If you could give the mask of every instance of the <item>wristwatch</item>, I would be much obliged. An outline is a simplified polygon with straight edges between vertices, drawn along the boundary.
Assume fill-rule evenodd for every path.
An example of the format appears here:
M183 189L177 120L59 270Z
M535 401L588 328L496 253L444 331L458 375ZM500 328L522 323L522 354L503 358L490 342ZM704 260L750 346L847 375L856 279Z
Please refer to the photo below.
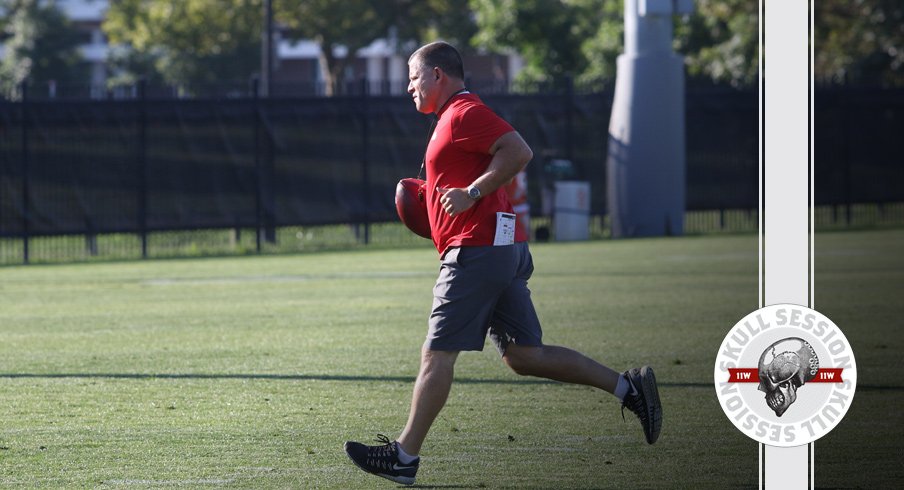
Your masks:
M468 196L473 200L478 200L481 196L481 192L479 188L475 185L470 185L467 189Z

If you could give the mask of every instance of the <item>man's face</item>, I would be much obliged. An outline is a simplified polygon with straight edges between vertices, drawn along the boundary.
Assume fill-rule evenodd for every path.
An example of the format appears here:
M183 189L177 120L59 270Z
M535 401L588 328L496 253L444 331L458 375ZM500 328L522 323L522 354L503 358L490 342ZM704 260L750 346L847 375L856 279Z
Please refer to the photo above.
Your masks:
M427 114L437 111L437 100L440 90L435 70L429 68L418 60L413 60L409 62L409 82L407 91L412 97L419 112Z

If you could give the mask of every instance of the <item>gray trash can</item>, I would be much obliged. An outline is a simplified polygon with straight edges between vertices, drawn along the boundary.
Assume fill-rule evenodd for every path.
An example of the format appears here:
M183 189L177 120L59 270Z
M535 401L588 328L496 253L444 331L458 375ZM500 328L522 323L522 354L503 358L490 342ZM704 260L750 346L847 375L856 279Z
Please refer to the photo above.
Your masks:
M583 181L557 181L555 185L554 220L555 240L560 241L573 241L589 239L590 214L590 183Z

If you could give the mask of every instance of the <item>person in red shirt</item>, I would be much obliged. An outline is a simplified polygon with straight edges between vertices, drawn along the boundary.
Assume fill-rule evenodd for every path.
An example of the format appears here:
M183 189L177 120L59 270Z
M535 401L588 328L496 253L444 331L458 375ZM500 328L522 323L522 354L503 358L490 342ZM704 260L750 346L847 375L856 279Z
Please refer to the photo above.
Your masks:
M530 226L530 208L528 200L527 175L523 169L505 187L506 193L516 215L516 222L522 233L529 238Z
M426 342L422 348L420 372L415 383L407 424L395 442L380 434L381 445L372 446L350 441L345 443L346 453L359 468L398 483L413 484L420 462L419 453L429 429L447 400L453 379L454 365L461 351L482 350L487 336L495 345L505 363L517 374L593 386L613 394L640 419L648 444L655 443L661 428L661 406L653 370L647 366L619 373L569 348L542 344L542 331L526 284L534 269L525 231L515 225L515 217L504 188L532 158L532 150L517 132L465 88L463 63L456 49L443 41L421 46L409 59L409 92L419 112L438 116L426 153L427 208L432 238L441 258L441 270L434 289L434 298Z

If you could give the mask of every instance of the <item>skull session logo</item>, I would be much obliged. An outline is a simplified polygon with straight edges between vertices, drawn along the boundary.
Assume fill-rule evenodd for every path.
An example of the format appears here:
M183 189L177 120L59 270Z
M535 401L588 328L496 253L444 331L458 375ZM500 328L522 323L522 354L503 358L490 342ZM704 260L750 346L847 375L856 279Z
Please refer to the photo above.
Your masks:
M799 338L792 337L781 340L772 344L760 357L758 371L759 390L767 394L765 398L768 405L779 418L785 412L796 399L796 390L815 377L819 368L819 360L814 348L807 342ZM778 347L781 353L775 353Z
M853 353L843 333L825 316L814 310L799 305L781 304L763 308L748 315L733 327L723 341L715 364L714 381L720 403L727 416L737 428L753 439L768 445L787 447L808 444L823 436L835 427L848 410L856 388L856 366Z

